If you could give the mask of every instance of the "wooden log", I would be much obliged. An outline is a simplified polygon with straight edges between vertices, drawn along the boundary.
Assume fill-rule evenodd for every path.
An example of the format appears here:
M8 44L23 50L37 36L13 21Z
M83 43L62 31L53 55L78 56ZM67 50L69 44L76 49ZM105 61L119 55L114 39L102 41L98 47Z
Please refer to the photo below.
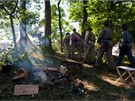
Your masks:
M22 78L27 79L28 77L28 71L26 69L22 68L20 68L17 72L17 73L13 78L12 80L15 81Z
M67 64L67 69L69 64L70 66L70 64L73 65L71 64L75 65L79 65L83 67L87 67L85 68L89 67L87 68L93 68L93 65L86 64L82 62L77 61L70 59L64 59L66 60L62 62L66 64Z

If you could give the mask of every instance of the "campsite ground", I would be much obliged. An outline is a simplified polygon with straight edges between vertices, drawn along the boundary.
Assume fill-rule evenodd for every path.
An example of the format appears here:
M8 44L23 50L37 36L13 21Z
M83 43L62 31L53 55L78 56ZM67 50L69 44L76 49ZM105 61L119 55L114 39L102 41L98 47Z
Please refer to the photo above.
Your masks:
M50 86L44 85L40 85L38 94L34 96L15 96L13 95L14 91L14 86L17 84L23 83L21 82L15 83L17 82L12 82L12 78L14 77L14 71L8 74L6 74L0 73L0 82L1 80L0 87L0 100L116 100L120 99L120 100L126 97L132 89L130 88L125 88L119 83L115 85L114 86L114 82L118 77L118 76L116 72L111 72L107 64L103 64L101 68L97 69L88 67L83 67L80 73L79 69L74 64L74 71L72 68L71 71L70 81L65 81L56 85L48 85ZM77 95L72 92L72 88L73 84L76 79L79 79L84 85L84 90L86 92L80 95ZM57 63L61 64L61 62L64 58L63 56L59 55L50 55L46 56L48 57L55 61L55 63Z

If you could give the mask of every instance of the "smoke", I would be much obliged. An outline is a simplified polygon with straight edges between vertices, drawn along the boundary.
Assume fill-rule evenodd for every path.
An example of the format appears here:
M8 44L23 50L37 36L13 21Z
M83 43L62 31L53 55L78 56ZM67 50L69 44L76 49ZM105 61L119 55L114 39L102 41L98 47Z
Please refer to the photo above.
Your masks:
M45 72L44 73L42 69L35 69L33 73L34 77L34 81L38 82L36 83L41 83L42 84L47 80L47 76Z

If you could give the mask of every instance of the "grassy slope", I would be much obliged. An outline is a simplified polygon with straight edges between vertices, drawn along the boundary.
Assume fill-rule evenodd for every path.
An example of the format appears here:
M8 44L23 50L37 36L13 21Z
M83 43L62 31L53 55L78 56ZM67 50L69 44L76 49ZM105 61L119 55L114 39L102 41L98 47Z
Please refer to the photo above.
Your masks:
M75 65L71 67L75 67L74 71L70 71L72 72L72 74L70 78L71 81L69 82L65 82L61 84L59 84L65 88L59 88L55 86L52 86L48 87L44 86L40 87L39 92L39 94L34 96L35 97L29 96L15 96L13 95L15 82L14 84L12 81L12 77L15 75L13 73L7 74L2 74L1 72L0 81L0 100L116 100L120 98L120 97L127 96L127 95L130 90L131 89L125 89L123 86L113 85L114 82L117 78L117 73L111 73L109 70L108 65L104 64L100 69L88 68L83 68L81 72L81 74L78 69ZM75 79L79 79L82 80L83 84L85 85L85 89L86 93L83 95L79 96L73 95L72 91L71 90L71 85ZM59 56L55 55L49 57L55 60L54 61L58 60L56 61L59 63L61 63L61 58L63 61L64 57Z

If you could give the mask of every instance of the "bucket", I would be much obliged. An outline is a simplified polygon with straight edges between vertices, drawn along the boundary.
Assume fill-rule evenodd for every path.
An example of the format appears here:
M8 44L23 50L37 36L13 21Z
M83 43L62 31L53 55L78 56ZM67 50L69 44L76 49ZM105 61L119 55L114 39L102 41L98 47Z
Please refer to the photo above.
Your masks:
M12 64L6 64L2 65L2 73L10 73L11 72Z

